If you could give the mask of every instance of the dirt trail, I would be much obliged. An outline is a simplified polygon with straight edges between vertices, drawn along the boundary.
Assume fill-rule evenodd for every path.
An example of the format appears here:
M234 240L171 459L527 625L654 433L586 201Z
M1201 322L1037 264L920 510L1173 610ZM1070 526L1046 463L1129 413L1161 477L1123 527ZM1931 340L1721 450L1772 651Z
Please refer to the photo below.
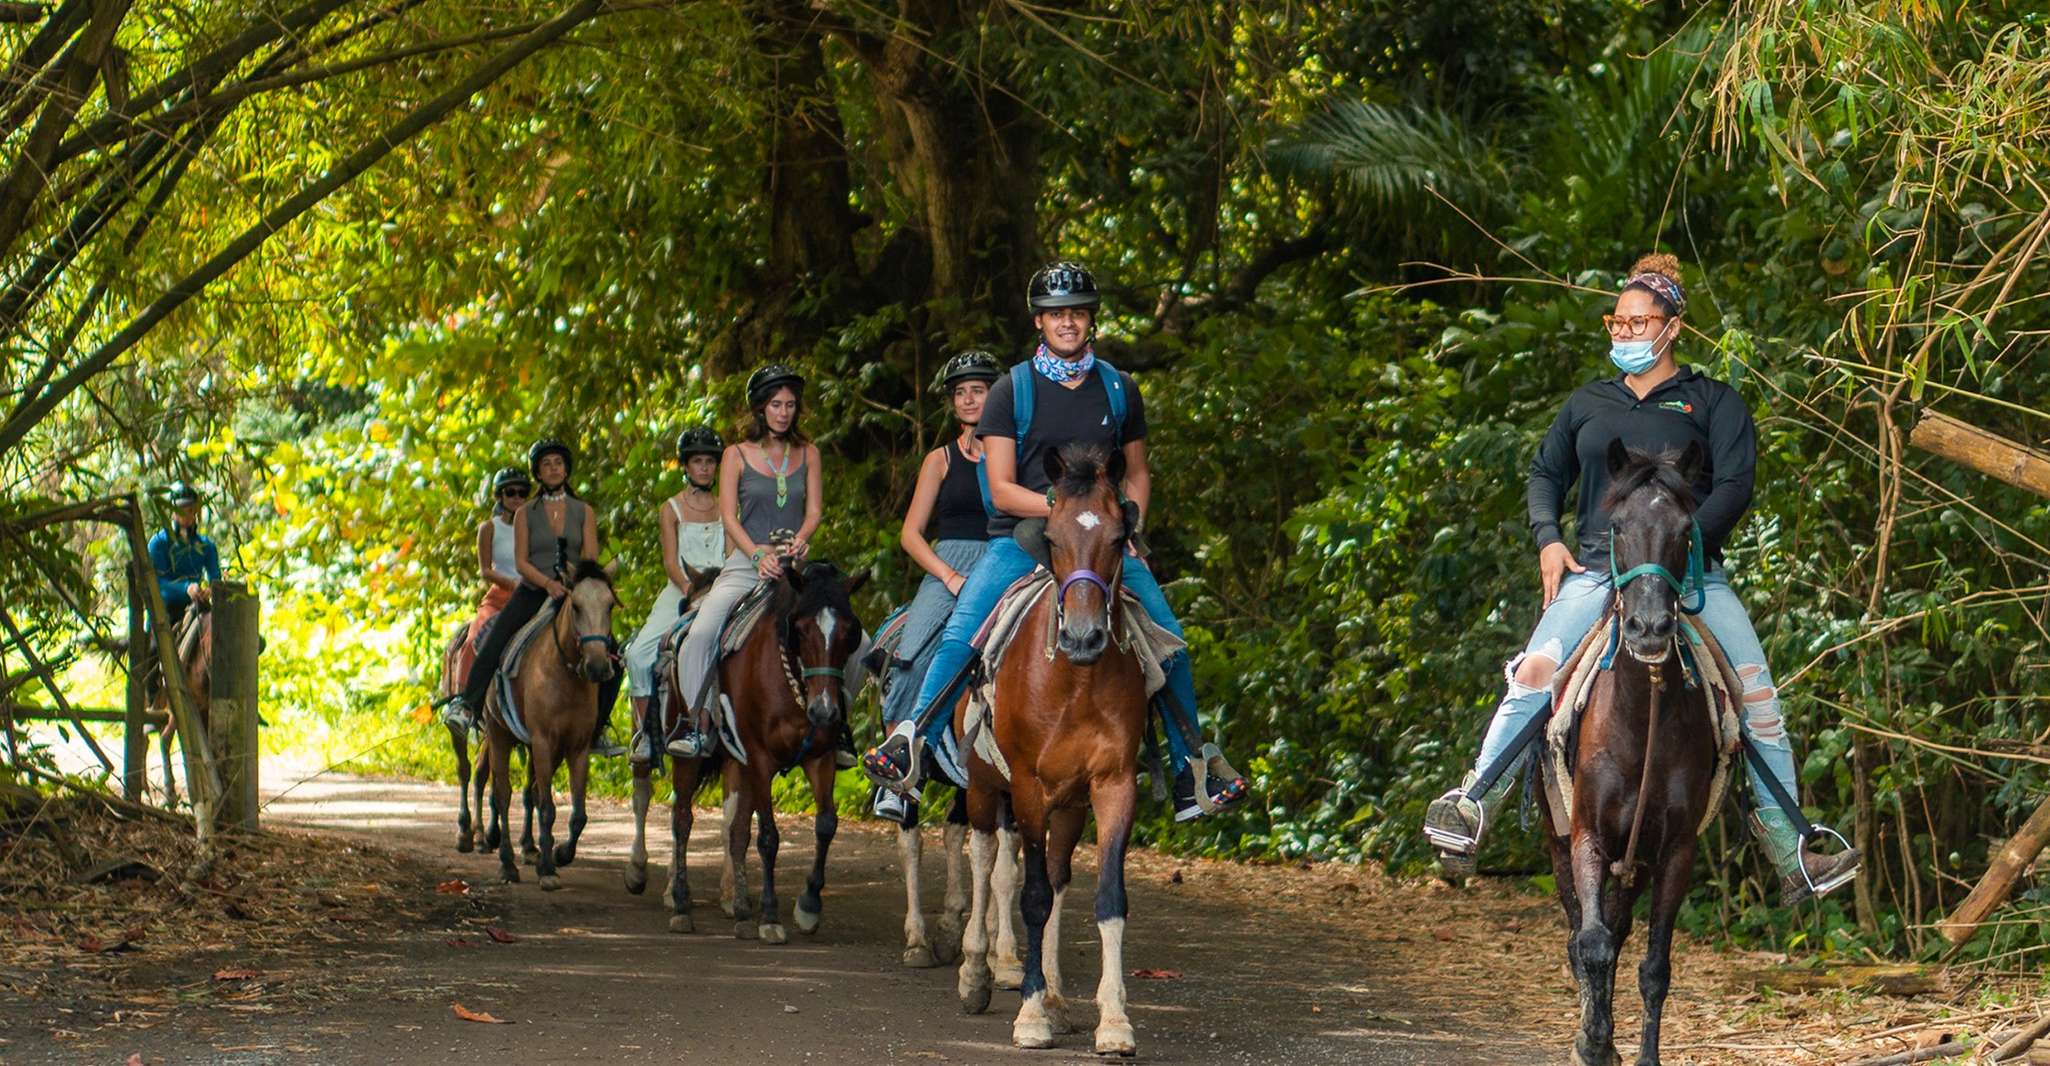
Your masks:
M1086 1028L1053 1052L1024 1052L1008 1045L1017 994L1001 992L985 1016L962 1015L954 996L954 969L906 970L899 964L902 894L892 833L872 821L846 817L833 850L822 932L779 947L735 939L717 909L713 818L699 818L694 847L699 934L670 935L660 897L666 826L645 896L626 895L619 879L630 834L630 812L606 802L596 805L581 853L557 893L495 882L496 858L455 853L451 787L328 775L293 785L268 803L266 825L318 831L396 849L438 875L476 885L465 915L442 906L435 922L317 959L321 991L283 1009L237 1014L220 1008L179 1012L150 1030L54 1041L17 1028L0 1056L10 1062L120 1062L140 1051L146 1062L291 1063L418 1063L517 1057L517 1061L783 1063L808 1061L1050 1063L1091 1059ZM1316 919L1300 899L1248 899L1226 864L1181 864L1142 852L1135 861L1126 965L1180 971L1179 979L1127 982L1143 1060L1162 1063L1529 1063L1549 1056L1461 1021L1438 1022L1416 996L1426 977L1404 964L1401 937L1366 939ZM1087 1025L1098 968L1089 905L1094 873L1085 864L1069 897L1064 973ZM809 817L782 819L786 913L812 853ZM937 847L928 846L927 908L937 909L942 876ZM454 1002L514 1024L476 1024L453 1017ZM163 974L166 983L205 982L213 963L194 960L191 974ZM487 918L519 938L501 945L481 934Z

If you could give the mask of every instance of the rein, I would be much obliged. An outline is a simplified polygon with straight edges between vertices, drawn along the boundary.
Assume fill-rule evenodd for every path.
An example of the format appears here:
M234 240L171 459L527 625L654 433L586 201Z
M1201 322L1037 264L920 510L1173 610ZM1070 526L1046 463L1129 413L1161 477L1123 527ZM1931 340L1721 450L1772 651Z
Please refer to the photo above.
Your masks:
M1653 774L1653 759L1659 723L1663 689L1663 663L1648 664L1651 685L1649 717L1642 770L1634 815L1623 858L1611 865L1611 872L1618 877L1626 888L1633 887L1639 866L1635 857L1648 803L1646 798Z

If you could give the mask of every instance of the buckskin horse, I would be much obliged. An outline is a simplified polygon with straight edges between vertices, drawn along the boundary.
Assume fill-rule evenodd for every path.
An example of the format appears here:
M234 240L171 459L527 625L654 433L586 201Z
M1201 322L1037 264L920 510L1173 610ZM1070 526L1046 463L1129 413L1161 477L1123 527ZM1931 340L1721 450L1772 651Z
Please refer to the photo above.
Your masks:
M556 605L555 612L521 657L510 683L517 709L529 735L529 783L539 824L538 884L546 892L561 887L556 868L571 864L587 818L585 805L590 746L598 724L600 687L617 671L610 617L618 602L606 570L588 559L577 565L568 580L568 595ZM486 701L485 719L490 748L492 834L498 841L502 880L520 881L507 826L510 758L516 739L507 724L497 684ZM566 764L572 803L567 840L555 845L554 770Z
M733 723L746 763L720 748L701 758L671 758L672 787L670 883L664 895L671 908L670 930L681 934L695 931L686 865L695 794L717 769L723 784L726 839L721 892L721 911L735 921L737 937L752 932L765 944L787 943L774 881L779 840L771 789L776 775L801 767L810 783L815 806L815 855L812 870L793 912L798 931L810 935L820 927L826 863L838 823L834 794L836 731L847 712L846 672L863 637L850 597L867 579L864 571L849 577L828 562L794 563L786 559L783 577L768 585L769 606L741 646L718 664L719 692L731 703ZM637 842L624 877L628 891L639 893L646 885L644 834L651 768L637 766L634 794ZM759 915L755 925L744 872L751 817L759 822L756 842L763 868ZM677 702L686 698L672 678L666 698Z
M970 1014L987 1009L991 994L987 916L991 908L1008 906L1008 899L992 897L991 874L996 861L996 832L1007 796L1023 840L1025 948L1021 1008L1013 1023L1014 1044L1039 1048L1053 1046L1055 1028L1068 1029L1058 967L1059 913L1072 873L1072 856L1091 810L1096 815L1099 867L1095 909L1103 957L1094 1048L1098 1054L1134 1055L1135 1031L1127 1014L1122 954L1126 907L1124 858L1136 812L1138 756L1148 711L1143 664L1123 639L1124 614L1130 607L1118 593L1129 537L1121 507L1122 453L1071 445L1049 454L1046 467L1055 491L1046 534L1055 586L1030 608L1015 630L1024 645L1004 656L993 677L994 711L989 727L1010 777L982 757L969 754L972 906L964 937L958 992ZM967 711L956 708L956 737L968 736ZM1040 634L1051 634L1053 647L1041 650Z
M1689 684L1682 620L1683 573L1698 581L1700 561L1691 485L1705 458L1697 444L1676 459L1627 451L1618 441L1607 455L1612 480L1608 498L1619 625L1605 618L1597 634L1614 627L1613 664L1596 677L1566 754L1573 773L1569 834L1548 833L1558 893L1571 929L1568 954L1580 994L1581 1022L1573 1059L1580 1066L1612 1066L1620 1061L1613 1042L1614 972L1638 896L1648 886L1652 894L1645 956L1638 973L1644 1012L1638 1065L1658 1066L1661 1015L1670 980L1670 947L1677 913L1689 890L1699 831L1709 807L1718 743L1704 688ZM1544 825L1553 826L1546 789L1538 790Z

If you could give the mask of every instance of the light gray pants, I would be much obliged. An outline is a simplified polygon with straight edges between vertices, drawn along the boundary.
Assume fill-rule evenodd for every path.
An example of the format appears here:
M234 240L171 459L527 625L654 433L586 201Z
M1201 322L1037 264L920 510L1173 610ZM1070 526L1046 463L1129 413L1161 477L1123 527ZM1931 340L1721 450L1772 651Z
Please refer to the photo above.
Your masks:
M678 673L683 686L682 694L687 701L695 701L717 666L721 631L735 608L762 580L756 568L744 554L736 551L729 556L712 585L698 602L697 613L678 653ZM862 661L872 644L865 629L846 668L843 686L849 705L866 679ZM717 703L716 684L701 705L693 705L703 714Z

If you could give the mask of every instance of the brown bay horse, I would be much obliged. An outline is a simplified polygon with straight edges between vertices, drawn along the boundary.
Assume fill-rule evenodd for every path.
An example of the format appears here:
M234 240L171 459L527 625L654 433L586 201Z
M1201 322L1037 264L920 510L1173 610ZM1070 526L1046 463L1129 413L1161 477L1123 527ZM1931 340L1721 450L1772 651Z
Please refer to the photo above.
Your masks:
M177 653L191 708L200 726L200 735L209 735L212 611L207 603L191 603L183 619L172 630L173 646ZM149 681L151 713L148 724L158 732L163 771L165 807L175 806L178 796L171 750L176 731L172 716L168 687L172 675L158 663ZM150 654L155 663L153 643Z
M568 595L523 655L512 681L513 694L529 735L529 780L539 827L538 878L544 892L560 888L557 867L571 864L587 818L585 804L591 742L598 726L600 688L618 671L610 619L618 600L604 568L589 560L579 563L568 579ZM511 751L518 742L503 720L496 684L486 701L485 724L490 753L492 837L498 841L502 880L519 882L507 822L510 794L509 775ZM555 812L553 777L558 766L567 766L572 806L566 841L554 843Z
M1579 989L1582 1018L1573 1056L1578 1066L1612 1066L1620 1061L1614 1043L1613 993L1616 966L1641 891L1652 890L1646 949L1638 979L1644 1010L1638 1065L1658 1066L1661 1016L1670 981L1670 950L1676 917L1690 887L1698 834L1707 811L1719 745L1703 688L1688 685L1688 667L1681 653L1683 586L1698 578L1699 543L1693 532L1693 481L1705 460L1698 444L1677 458L1628 452L1618 442L1609 452L1612 571L1620 580L1616 596L1620 618L1611 667L1595 680L1567 758L1574 772L1569 835L1549 834L1558 893L1571 929L1568 955ZM1545 790L1538 789L1543 824L1553 826Z
M683 934L695 930L686 864L695 795L716 769L724 786L725 849L721 891L721 911L736 922L736 936L754 935L769 944L787 943L775 882L779 838L771 786L779 773L801 767L811 786L815 808L815 858L804 891L795 903L794 922L807 935L819 929L827 858L838 825L834 789L837 729L848 713L846 675L863 636L850 596L866 581L866 571L848 577L827 562L785 563L785 575L770 586L771 605L742 646L719 663L719 693L732 704L734 723L747 763L718 750L703 758L671 758L672 788L670 881L664 895L671 908L670 930ZM759 823L754 835L763 869L758 913L750 905L745 869L751 819ZM637 841L642 838L652 767L635 767L634 803ZM645 847L637 845L625 873L626 888L637 893L646 886ZM671 683L668 699L685 699Z
M1126 1008L1122 941L1127 910L1123 861L1136 814L1138 757L1148 711L1143 666L1120 637L1126 605L1117 592L1130 538L1121 509L1122 453L1071 445L1048 455L1048 473L1056 492L1046 534L1056 587L1032 607L1015 632L1021 644L1004 657L994 678L995 708L991 729L1011 778L980 757L969 755L972 910L965 929L958 988L965 1010L977 1014L988 1007L992 991L988 931L990 909L1009 905L992 887L999 825L1007 799L1023 839L1025 950L1021 1008L1013 1024L1013 1042L1024 1047L1052 1047L1056 1028L1068 1029L1058 964L1059 912L1072 875L1072 857L1091 811L1096 815L1099 863L1095 911L1101 944L1102 971L1096 997L1100 1013L1093 1044L1097 1054L1134 1055L1136 1039ZM966 715L956 711L956 737L966 734ZM1051 631L1054 648L1042 649L1038 642Z

